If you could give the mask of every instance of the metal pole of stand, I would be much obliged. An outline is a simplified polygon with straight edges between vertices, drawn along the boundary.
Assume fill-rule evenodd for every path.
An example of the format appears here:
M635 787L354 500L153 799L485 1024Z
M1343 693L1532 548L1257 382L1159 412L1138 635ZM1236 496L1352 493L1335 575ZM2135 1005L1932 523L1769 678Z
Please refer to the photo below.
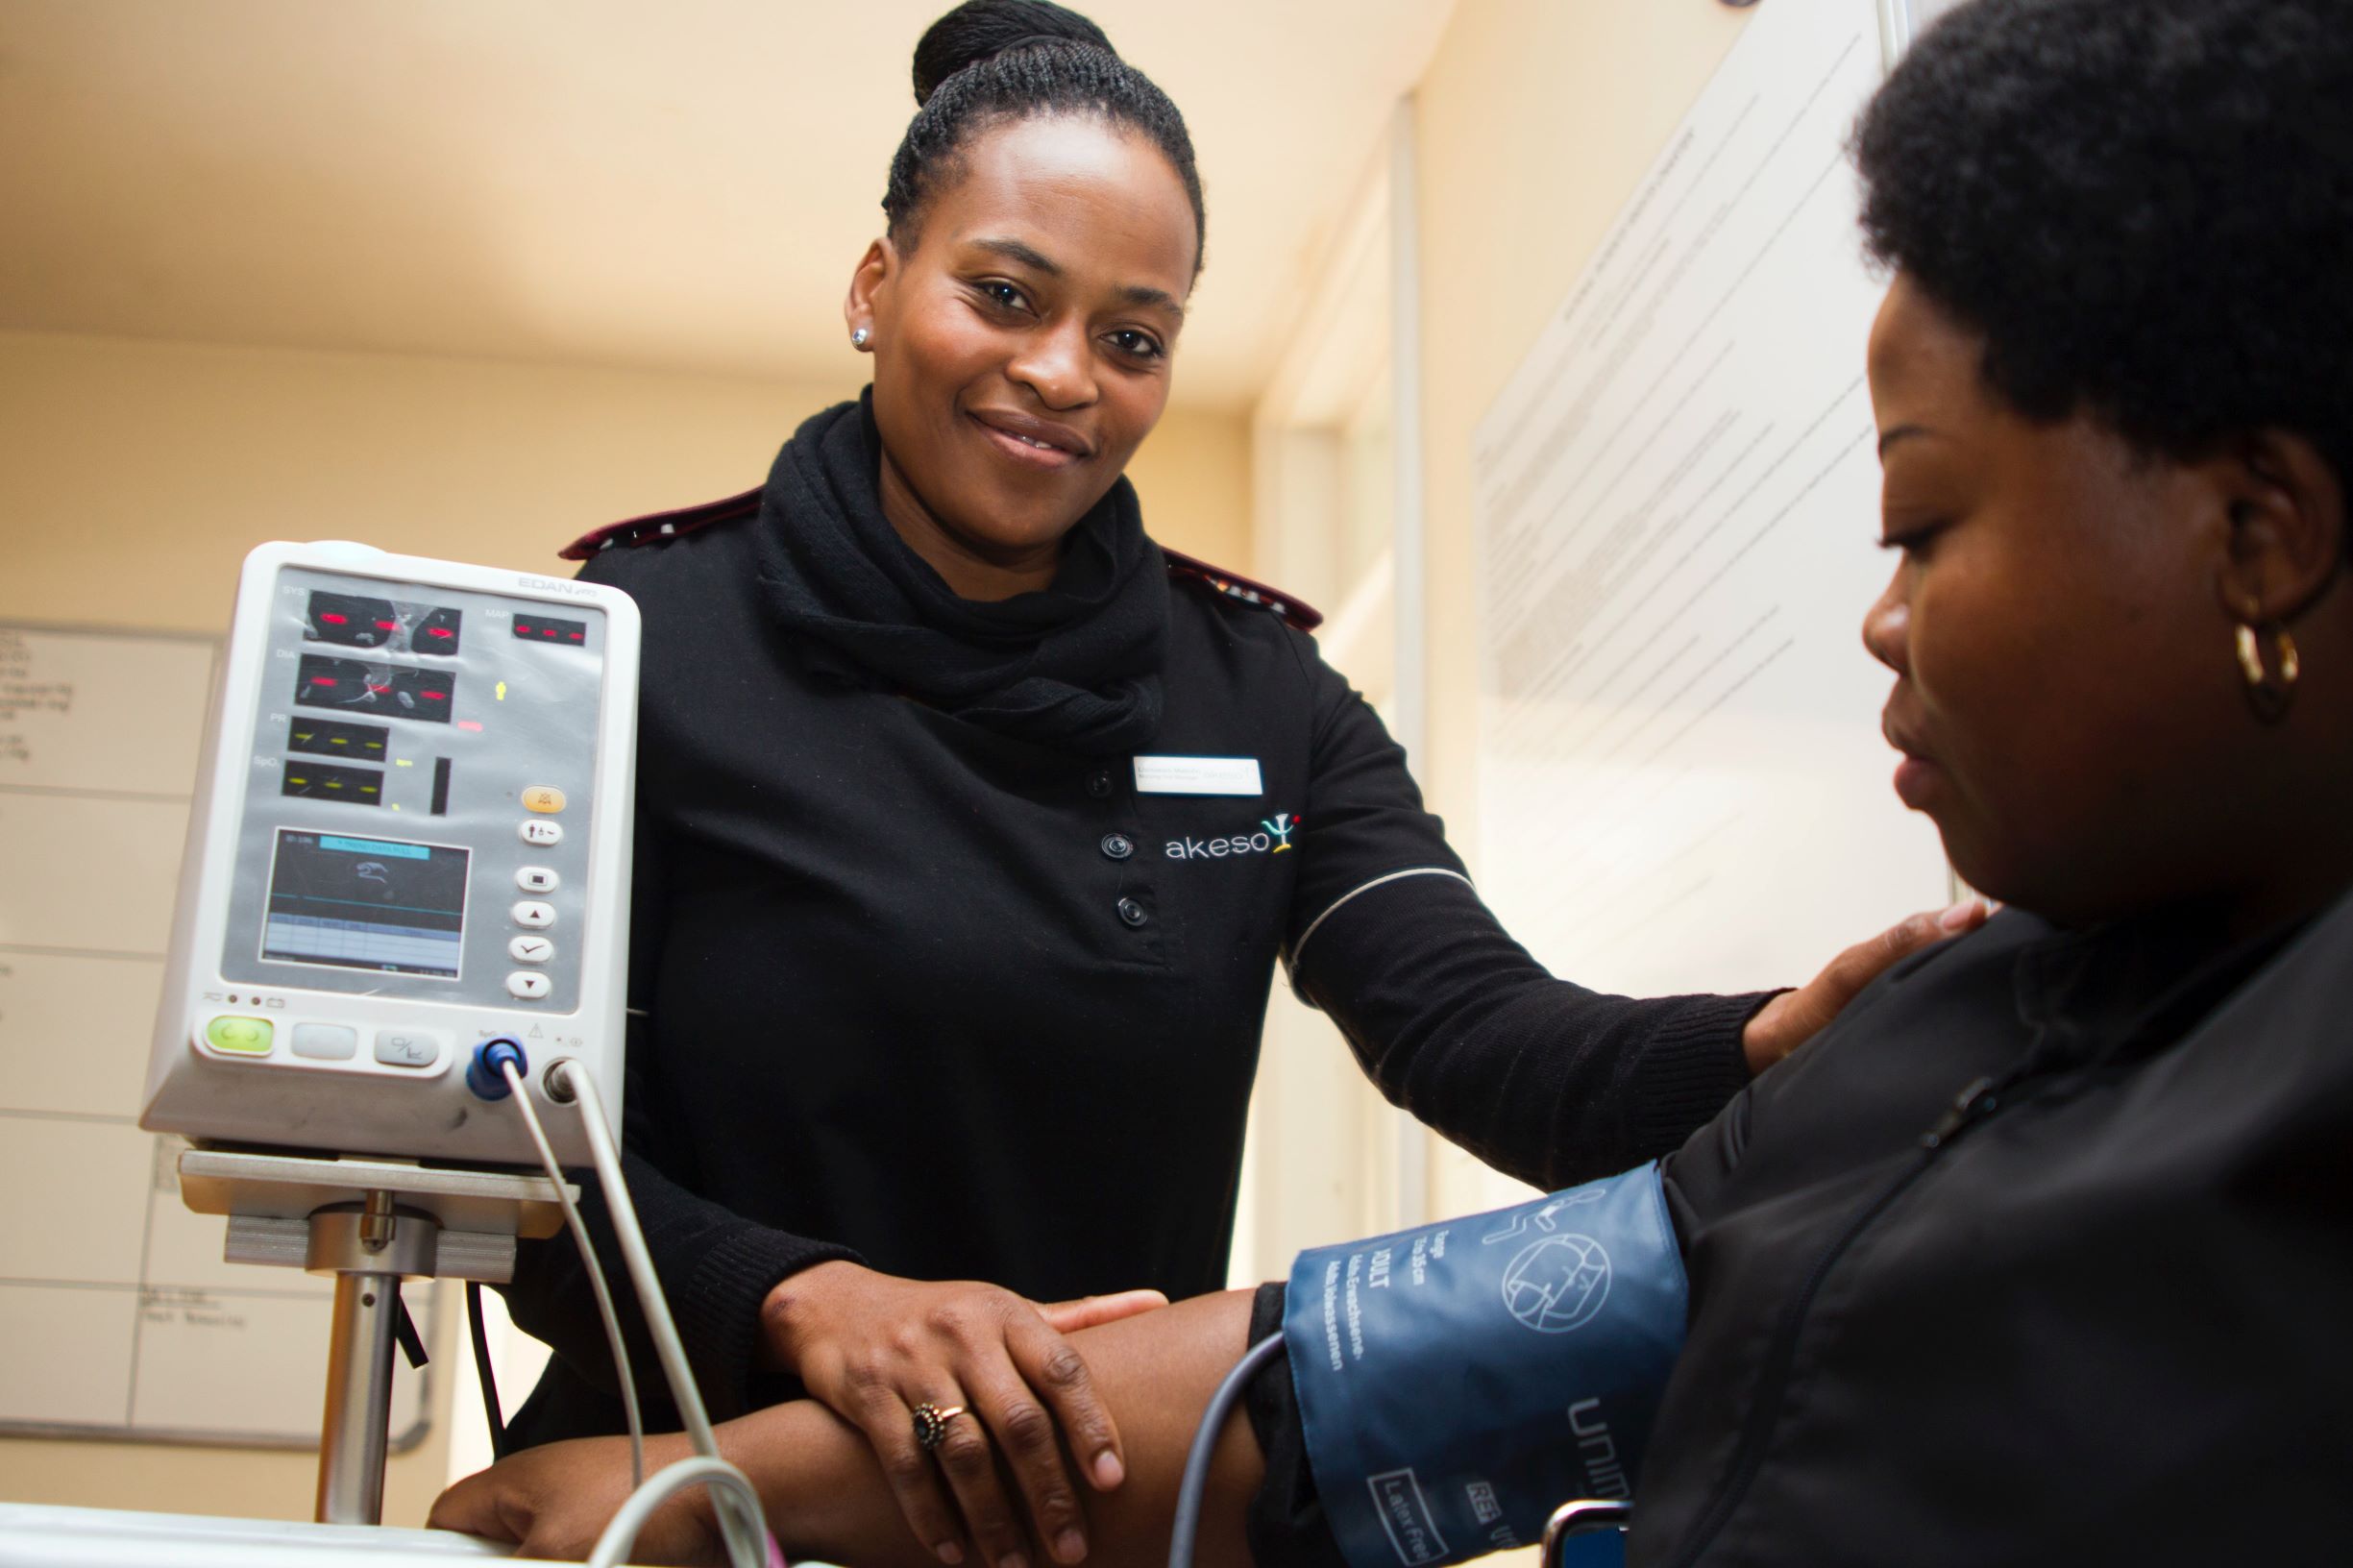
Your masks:
M332 1327L317 1483L315 1518L322 1523L380 1524L400 1277L387 1274L338 1273L335 1284Z
M431 1217L410 1211L396 1211L390 1191L369 1190L362 1205L330 1205L310 1214L306 1269L335 1274L333 1316L320 1450L315 1516L320 1523L375 1525L380 1523L395 1345L403 1277L433 1275L439 1227Z

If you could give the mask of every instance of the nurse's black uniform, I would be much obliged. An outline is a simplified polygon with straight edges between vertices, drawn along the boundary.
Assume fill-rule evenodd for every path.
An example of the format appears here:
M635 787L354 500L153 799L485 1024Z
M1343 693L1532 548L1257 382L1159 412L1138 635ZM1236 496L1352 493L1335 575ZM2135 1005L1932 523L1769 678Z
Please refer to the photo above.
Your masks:
M1479 900L1375 713L1315 651L1311 615L1149 543L1124 479L1075 532L1054 592L990 606L955 600L880 519L870 414L851 404L814 417L787 446L763 492L590 535L582 576L628 591L645 616L625 1140L630 1186L699 1380L718 1419L797 1393L796 1384L755 1368L761 1301L781 1278L840 1257L906 1278L987 1280L1042 1301L1147 1286L1180 1299L1224 1285L1246 1113L1271 976L1280 958L1300 993L1336 1020L1380 1089L1449 1138L1547 1189L1615 1171L1673 1148L1748 1082L1739 1035L1762 995L1628 1001L1555 980L1504 933ZM623 1428L611 1361L571 1242L527 1243L507 1299L516 1321L557 1353L512 1432L518 1446ZM1262 787L1225 796L1140 791L1137 756L1254 759ZM1080 638L1079 662L1115 673L1099 693L1055 686L1056 638ZM674 1423L650 1346L632 1350L650 1424Z

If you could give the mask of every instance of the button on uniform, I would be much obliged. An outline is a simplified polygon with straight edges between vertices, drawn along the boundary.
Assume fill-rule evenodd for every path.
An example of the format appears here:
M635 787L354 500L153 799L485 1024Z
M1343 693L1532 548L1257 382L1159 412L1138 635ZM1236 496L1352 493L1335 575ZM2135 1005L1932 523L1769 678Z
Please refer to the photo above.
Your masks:
M1124 923L1133 928L1139 928L1148 923L1150 917L1142 905L1133 898L1122 897L1115 906L1118 917Z
M1085 787L1089 796L1096 799L1110 798L1114 789L1114 780L1110 770L1096 770L1087 776Z
M1100 842L1101 852L1108 858L1116 861L1124 861L1134 853L1135 845L1124 834L1113 833L1104 836Z

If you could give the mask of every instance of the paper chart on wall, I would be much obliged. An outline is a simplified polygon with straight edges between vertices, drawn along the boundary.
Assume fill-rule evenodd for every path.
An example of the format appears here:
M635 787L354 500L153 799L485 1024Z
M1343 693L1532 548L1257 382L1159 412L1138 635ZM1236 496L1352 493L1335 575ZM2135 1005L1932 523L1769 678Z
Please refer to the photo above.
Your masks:
M1945 897L1949 876L1933 830L1896 802L1876 718L1892 677L1862 651L1858 626L1889 566L1873 547L1879 478L1863 353L1881 288L1859 253L1856 183L1845 147L1855 115L1882 77L1881 33L1875 0L1768 5L1754 17L1475 433L1481 645L1480 792L1483 892L1509 928L1562 976L1635 994L1795 983L1882 923Z
M187 1212L177 1193L178 1139L142 1133L136 1125L217 643L208 639L0 625L0 1433L309 1447L319 1434L332 1284L296 1270L230 1264L221 1258L226 1220ZM413 1443L426 1422L426 1379L396 1361L392 1433ZM429 1343L433 1289L418 1284L404 1293Z

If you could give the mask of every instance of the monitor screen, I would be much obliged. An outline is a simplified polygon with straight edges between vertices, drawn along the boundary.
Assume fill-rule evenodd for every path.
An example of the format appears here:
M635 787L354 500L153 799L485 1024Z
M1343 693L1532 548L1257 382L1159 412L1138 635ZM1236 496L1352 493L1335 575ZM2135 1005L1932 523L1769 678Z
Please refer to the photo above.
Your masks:
M455 979L459 977L469 851L461 848L279 828L260 956L266 960Z

